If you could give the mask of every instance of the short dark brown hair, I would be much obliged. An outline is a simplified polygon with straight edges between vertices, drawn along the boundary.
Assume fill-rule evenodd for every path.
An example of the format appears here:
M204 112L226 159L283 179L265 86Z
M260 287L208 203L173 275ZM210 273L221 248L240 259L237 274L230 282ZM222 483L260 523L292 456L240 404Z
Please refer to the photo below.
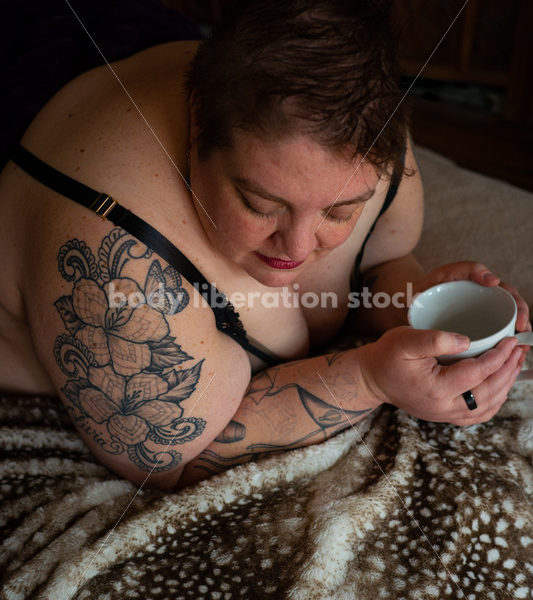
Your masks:
M193 99L196 138L200 158L205 158L213 147L231 146L232 132L239 129L271 138L303 132L334 152L363 155L382 172L388 173L399 164L406 144L407 119L400 86L395 37L391 32L387 0L248 0L244 2L237 1L210 38L202 43L191 64L187 77L187 88Z

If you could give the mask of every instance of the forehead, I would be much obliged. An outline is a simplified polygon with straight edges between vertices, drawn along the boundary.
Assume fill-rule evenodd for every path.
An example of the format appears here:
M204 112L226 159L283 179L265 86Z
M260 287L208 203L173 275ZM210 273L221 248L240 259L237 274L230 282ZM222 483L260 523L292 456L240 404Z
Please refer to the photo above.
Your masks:
M335 200L340 193L338 200L353 198L375 188L379 178L374 166L365 161L361 162L362 157L357 155L353 158L339 155L325 148L308 136L297 135L278 140L266 140L250 133L240 133L235 135L232 147L221 151L223 164L230 177L250 180L278 196L298 200L304 196L308 201L322 203Z

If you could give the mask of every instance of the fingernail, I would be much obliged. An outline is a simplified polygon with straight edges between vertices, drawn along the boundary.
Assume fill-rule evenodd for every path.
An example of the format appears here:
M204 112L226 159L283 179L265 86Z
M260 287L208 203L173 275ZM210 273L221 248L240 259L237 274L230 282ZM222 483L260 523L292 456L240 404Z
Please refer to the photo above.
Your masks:
M482 276L484 280L489 281L487 280L493 279L497 279L497 275L496 277L492 272L488 271L485 271Z
M454 333L453 335L454 335L457 347L460 348L467 347L465 346L470 345L470 339L467 337L463 335Z
M512 351L511 352L508 359L511 362L516 362L517 363L519 359L520 354L516 349Z

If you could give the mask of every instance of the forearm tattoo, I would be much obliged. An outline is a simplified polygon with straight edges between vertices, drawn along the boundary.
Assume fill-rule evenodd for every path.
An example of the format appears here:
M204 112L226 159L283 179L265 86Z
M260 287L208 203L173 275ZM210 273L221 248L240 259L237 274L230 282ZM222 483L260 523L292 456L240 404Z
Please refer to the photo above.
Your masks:
M203 419L184 415L182 404L195 392L200 375L203 359L190 368L173 368L187 361L194 361L171 336L167 317L185 309L190 299L178 272L170 266L163 268L156 258L149 264L143 288L133 279L122 275L123 268L130 261L152 258L152 251L122 229L116 227L103 239L97 252L97 259L84 241L72 238L60 248L57 259L59 272L66 281L73 284L71 294L58 298L54 304L62 319L67 332L57 336L54 345L55 360L67 378L61 390L70 402L69 410L74 421L101 449L112 455L126 455L141 471L160 472L175 468L182 462L182 456L176 447L201 435L206 424Z
M219 454L215 449L217 444L213 444L195 459L194 469L210 474L241 464L260 459L270 453L286 451L303 446L308 440L315 438L312 443L322 441L346 428L353 419L357 419L365 413L369 413L371 409L358 410L354 411L341 408L322 399L298 383L290 383L280 386L276 385L276 377L283 368L293 367L295 363L290 363L279 367L271 368L257 375L252 381L244 401L257 406L270 402L279 394L294 390L298 396L299 404L314 423L313 427L302 436L292 440L287 440L283 443L252 443L247 445L245 452L232 452L228 455L221 450ZM247 434L246 425L233 420L214 441L223 445L227 448L232 444L244 442ZM338 355L333 354L325 357L328 364L332 363ZM341 391L336 383L332 383L336 396ZM349 390L353 396L353 379Z

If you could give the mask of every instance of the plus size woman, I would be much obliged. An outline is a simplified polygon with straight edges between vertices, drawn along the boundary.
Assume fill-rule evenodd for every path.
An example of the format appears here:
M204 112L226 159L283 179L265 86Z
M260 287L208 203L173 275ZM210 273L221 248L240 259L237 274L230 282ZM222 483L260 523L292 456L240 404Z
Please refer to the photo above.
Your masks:
M29 126L0 177L2 277L0 296L0 387L7 390L60 395L86 445L106 467L135 482L163 488L182 486L262 455L320 442L361 419L385 402L423 419L465 425L489 420L504 402L526 354L511 337L481 356L443 367L436 357L465 350L469 340L449 332L412 330L406 323L406 303L373 303L371 297L401 298L446 280L471 279L485 285L503 285L515 295L519 309L517 331L530 329L527 307L517 291L504 284L483 265L465 260L424 273L412 255L422 228L422 185L409 137L387 16L374 1L243 2L208 41L166 43L80 75L56 94ZM351 310L356 331L377 336L376 342L334 353L322 350L344 327ZM471 390L477 408L468 408L462 395ZM370 302L352 304L364 289Z

